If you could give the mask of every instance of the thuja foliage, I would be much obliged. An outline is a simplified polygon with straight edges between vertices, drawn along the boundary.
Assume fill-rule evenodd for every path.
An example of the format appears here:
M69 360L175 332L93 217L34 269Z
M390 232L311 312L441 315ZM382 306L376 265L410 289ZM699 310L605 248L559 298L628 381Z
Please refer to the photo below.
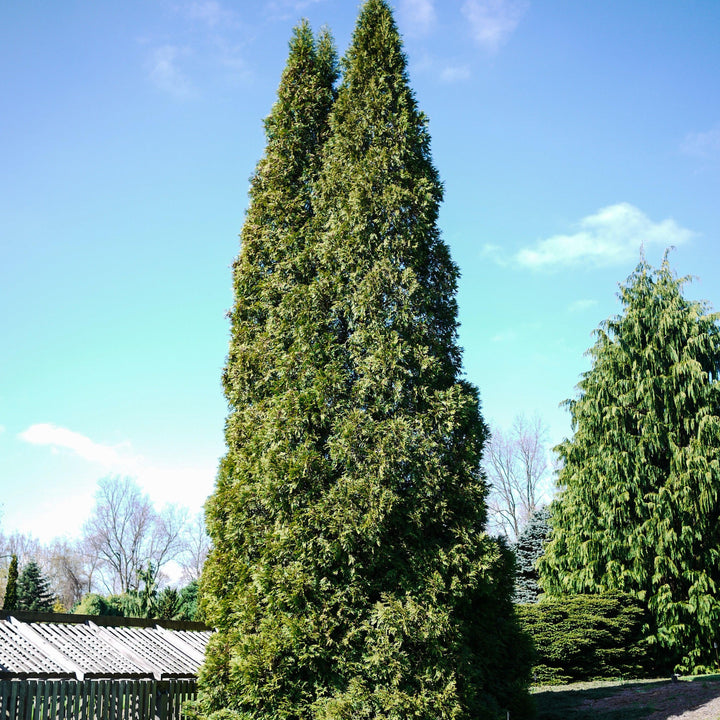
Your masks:
M31 560L25 566L19 576L17 583L17 609L22 610L41 612L53 612L54 598L50 589L50 582L44 575L37 562Z
M234 269L235 294L230 350L224 380L230 411L226 426L227 449L206 514L213 547L201 580L201 605L205 621L218 629L208 647L196 710L202 716L249 718L458 718L521 716L530 657L511 607L513 553L484 534L486 485L479 466L486 433L475 388L462 380L455 297L458 272L436 227L442 189L431 160L426 122L410 90L400 38L386 0L368 0L362 9L344 65L344 76L335 100L335 61L327 35L315 42L306 24L296 30L274 108L266 124L267 148L254 177L240 255Z
M621 288L622 312L599 327L596 344L590 350L592 366L579 383L579 397L569 403L575 435L556 448L564 464L558 480L563 489L552 515L553 536L540 563L543 587L550 593L624 591L646 603L650 613L648 638L679 658L679 670L699 670L713 661L720 619L720 387L720 337L716 316L699 303L683 297L683 281L672 272L667 257L656 271L643 260Z
M3 610L13 610L17 609L17 591L18 569L18 560L17 556L13 554L11 557L11 561L9 566L3 604Z
M523 629L532 637L536 650L533 677L534 684L560 684L588 680L647 677L664 668L653 667L643 629L647 614L643 604L633 597L619 592L605 595L578 595L559 598L545 598L538 603L517 606L517 611Z
M516 561L515 588L514 603L536 603L542 591L538 584L539 576L536 564L544 552L544 547L550 536L550 512L546 506L537 510L532 514L514 546Z

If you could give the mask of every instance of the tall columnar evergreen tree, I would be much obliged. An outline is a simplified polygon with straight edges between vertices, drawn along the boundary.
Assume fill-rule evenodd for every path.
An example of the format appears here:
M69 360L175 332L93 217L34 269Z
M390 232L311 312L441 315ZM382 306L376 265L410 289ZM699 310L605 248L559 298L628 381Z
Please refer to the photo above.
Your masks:
M538 509L532 514L514 546L516 561L515 588L514 603L533 603L537 602L542 591L539 585L539 573L536 566L539 559L543 554L551 533L550 518L550 512L546 506Z
M299 85L287 102L309 99L286 117L290 106L279 101L268 124L268 147L255 179L235 277L236 302L225 384L231 410L226 430L228 447L208 509L208 524L214 545L201 582L203 617L220 631L212 638L201 677L199 713L245 718L462 718L518 716L530 666L511 608L513 554L484 534L486 485L479 465L486 432L475 388L462 380L455 297L458 272L436 227L442 190L431 160L427 127L410 90L399 36L386 0L368 0L362 10L344 66L345 74L326 126L332 93L304 92L326 63L308 64L296 75L300 48L311 44L306 30L296 34L279 96L290 82ZM296 152L272 134L281 122ZM327 97L321 108L308 100Z
M200 583L200 612L205 621L219 630L210 641L200 678L198 711L207 714L227 708L243 717L295 717L293 708L310 703L328 671L321 658L297 649L322 644L311 618L303 622L302 608L323 591L312 572L315 548L304 539L312 533L312 501L330 476L332 463L326 449L329 426L326 381L310 285L315 277L317 257L315 225L316 185L338 73L336 54L330 33L322 32L316 41L306 21L295 29L275 105L265 123L267 146L251 182L250 204L241 235L241 252L233 268L235 304L231 314L231 342L223 380L230 411L226 425L227 452L221 463L214 493L206 505L208 531L213 543Z
M13 554L11 557L11 561L9 567L3 605L3 610L15 610L17 607L17 591L18 569L18 560L17 556Z
M31 560L25 566L17 581L17 609L22 610L41 612L53 612L54 598L50 588L50 582L44 575L37 562Z
M575 435L557 447L564 464L559 477L562 493L552 512L553 536L540 563L543 586L551 593L623 591L632 593L646 603L653 619L650 640L677 654L680 670L696 669L713 661L720 622L720 372L720 335L715 314L709 314L705 306L682 297L683 279L676 279L666 257L658 271L642 261L621 289L622 313L601 326L590 354L593 364L579 384L579 397L569 403Z

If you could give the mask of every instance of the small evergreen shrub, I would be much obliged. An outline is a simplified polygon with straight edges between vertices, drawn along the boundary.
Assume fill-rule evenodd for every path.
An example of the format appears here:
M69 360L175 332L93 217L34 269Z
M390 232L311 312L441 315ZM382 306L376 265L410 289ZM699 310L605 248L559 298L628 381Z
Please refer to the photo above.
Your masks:
M522 628L533 640L537 654L533 674L534 684L559 684L587 680L645 677L664 668L659 667L644 638L643 627L647 620L646 610L636 598L621 592L603 595L582 595L546 598L535 604L516 605L517 614Z

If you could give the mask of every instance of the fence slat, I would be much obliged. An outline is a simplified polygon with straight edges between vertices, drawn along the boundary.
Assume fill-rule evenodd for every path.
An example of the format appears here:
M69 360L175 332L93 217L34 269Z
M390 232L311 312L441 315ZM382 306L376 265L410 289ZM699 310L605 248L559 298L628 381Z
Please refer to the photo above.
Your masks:
M67 680L36 679L20 680L0 680L0 720L182 720L184 703L196 697L197 683L192 679L175 679L159 681L147 679L105 679Z

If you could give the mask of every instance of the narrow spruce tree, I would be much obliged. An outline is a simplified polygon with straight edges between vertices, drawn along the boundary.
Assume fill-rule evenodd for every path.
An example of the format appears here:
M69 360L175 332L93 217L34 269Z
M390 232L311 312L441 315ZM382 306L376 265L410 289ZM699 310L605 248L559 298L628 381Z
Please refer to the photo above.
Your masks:
M339 91L326 125L323 107L304 105L287 118L287 137L295 139L312 120L318 144L296 141L303 152L289 155L269 131L266 156L260 165L281 172L272 185L261 186L256 175L235 276L236 305L225 382L231 410L226 429L228 448L207 511L213 547L201 581L201 603L206 621L217 627L201 675L198 714L245 719L440 718L521 717L529 671L527 644L519 633L511 604L513 553L484 533L486 485L479 462L487 432L475 388L462 379L455 296L458 272L436 226L442 189L430 157L428 128L410 90L400 38L386 1L370 0L362 7ZM294 75L302 30L295 37L279 94L294 80L302 89L292 94L294 103L315 75L307 66L298 81ZM284 202L273 204L282 195L304 198L289 215ZM288 173L299 160L307 164L300 176ZM287 107L279 102L272 112L282 114Z
M552 538L540 563L543 586L550 594L617 591L629 592L647 604L652 620L648 639L676 656L681 671L700 670L714 661L720 621L720 427L720 335L715 314L709 314L705 306L682 297L683 282L672 273L667 256L657 271L643 260L621 288L622 313L601 325L591 351L592 366L579 383L579 396L569 404L575 434L556 448L564 464L558 480L563 491L552 512Z
M9 567L3 605L3 610L13 610L17 609L17 591L18 569L18 560L17 556L13 554L11 557L11 561Z
M536 510L530 517L514 546L516 563L514 603L533 603L537 602L542 591L539 585L539 573L537 569L537 562L544 552L545 546L549 539L551 530L550 521L550 513L548 507L543 507Z
M55 599L51 591L49 581L42 572L41 568L36 561L31 560L25 566L17 581L17 609L38 612L52 612Z

